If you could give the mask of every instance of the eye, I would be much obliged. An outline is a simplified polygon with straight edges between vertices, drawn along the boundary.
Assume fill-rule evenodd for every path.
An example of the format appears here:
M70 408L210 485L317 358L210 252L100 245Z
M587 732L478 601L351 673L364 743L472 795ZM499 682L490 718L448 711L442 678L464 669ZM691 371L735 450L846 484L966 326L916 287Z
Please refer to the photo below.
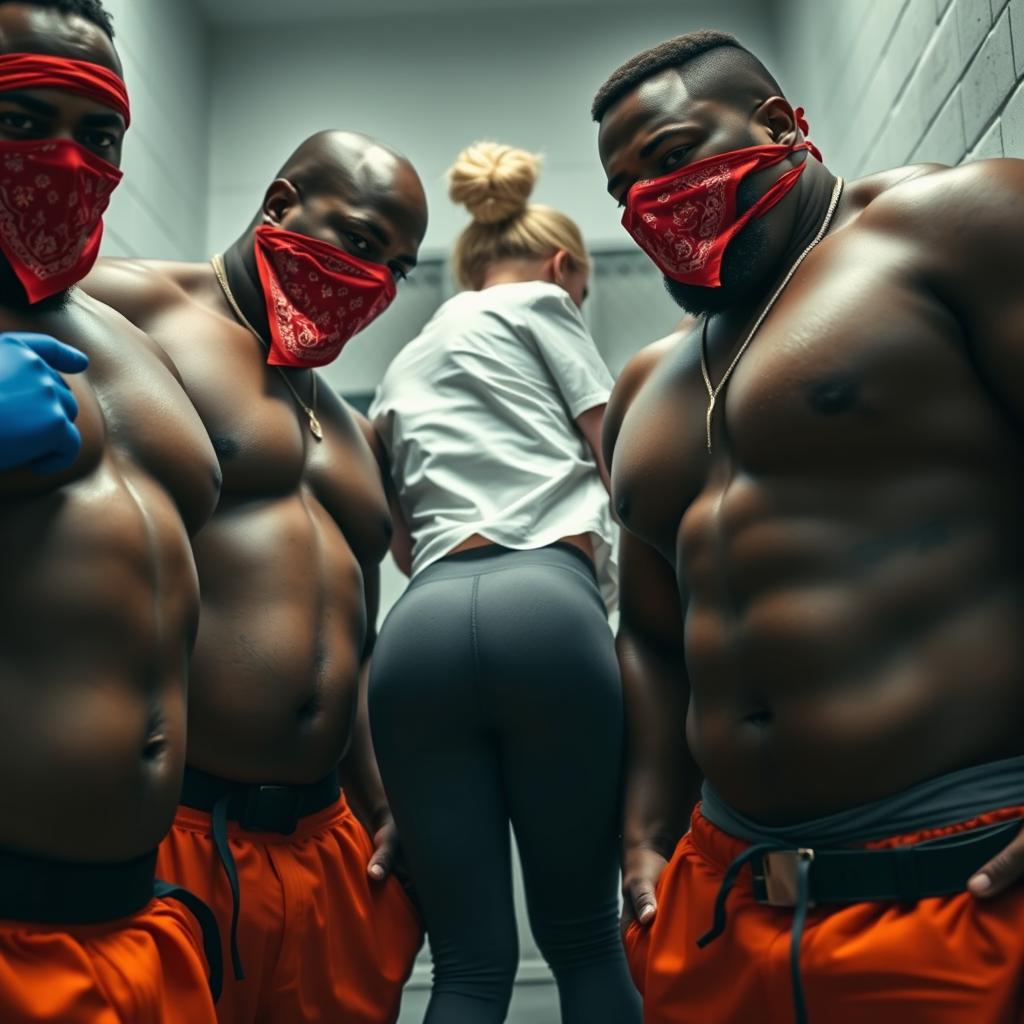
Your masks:
M17 132L30 132L38 128L36 120L29 115L12 112L0 114L0 126L6 129Z
M345 237L360 255L366 255L371 251L371 247L366 238L353 232L346 232Z
M96 151L110 150L116 148L121 141L119 137L110 132L99 130L89 130L81 133L80 138L81 143L87 147Z
M691 146L684 146L673 149L664 156L661 162L662 170L666 172L673 170L681 166L685 161L687 155L693 147Z

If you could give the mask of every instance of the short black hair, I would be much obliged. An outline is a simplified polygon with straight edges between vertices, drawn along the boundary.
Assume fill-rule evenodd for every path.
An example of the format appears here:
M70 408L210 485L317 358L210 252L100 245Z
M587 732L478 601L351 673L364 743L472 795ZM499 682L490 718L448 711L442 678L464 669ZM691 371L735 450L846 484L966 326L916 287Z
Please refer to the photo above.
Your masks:
M708 93L714 85L715 94L730 97L758 92L763 100L773 95L783 95L778 83L757 57L739 43L735 37L723 32L704 30L678 36L636 55L617 69L599 89L594 99L591 114L598 123L615 103L642 83L668 69L678 69L688 89L695 94Z
M67 15L77 15L91 22L103 30L110 40L114 39L113 17L104 9L101 0L0 0L0 5L11 3L18 3L45 8L52 9Z

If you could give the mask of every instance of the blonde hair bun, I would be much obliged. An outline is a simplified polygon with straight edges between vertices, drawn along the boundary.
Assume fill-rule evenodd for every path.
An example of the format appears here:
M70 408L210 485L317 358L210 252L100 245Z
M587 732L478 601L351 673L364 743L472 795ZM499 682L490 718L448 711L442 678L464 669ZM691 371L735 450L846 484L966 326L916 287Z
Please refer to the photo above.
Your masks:
M539 174L540 157L521 149L493 142L476 142L461 152L448 173L449 195L453 202L464 205L477 223L494 224L509 220L525 211Z

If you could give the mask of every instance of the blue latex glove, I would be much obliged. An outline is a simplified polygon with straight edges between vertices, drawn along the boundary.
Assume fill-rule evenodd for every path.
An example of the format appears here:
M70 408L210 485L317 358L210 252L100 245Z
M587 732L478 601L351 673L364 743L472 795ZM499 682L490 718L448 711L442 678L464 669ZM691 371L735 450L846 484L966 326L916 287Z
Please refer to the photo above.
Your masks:
M59 373L79 373L89 365L84 353L47 335L15 332L0 333L0 470L26 466L41 474L57 473L73 463L81 447L80 433L74 425L78 412L77 402Z

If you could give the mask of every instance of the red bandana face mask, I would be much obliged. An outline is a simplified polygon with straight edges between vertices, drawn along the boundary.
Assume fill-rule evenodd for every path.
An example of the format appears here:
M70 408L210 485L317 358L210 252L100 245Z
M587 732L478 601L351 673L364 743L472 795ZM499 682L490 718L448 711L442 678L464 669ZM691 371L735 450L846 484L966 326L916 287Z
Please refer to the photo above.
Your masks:
M330 363L339 355L345 343L385 311L396 296L396 287L389 268L348 255L335 246L273 226L263 225L256 230L255 257L265 298L271 337L268 365L315 368Z
M727 245L749 221L766 213L793 188L806 167L806 160L785 172L747 211L737 216L736 199L739 186L749 174L776 165L796 151L807 150L820 161L820 152L808 141L791 146L777 145L754 146L714 155L659 178L635 183L629 191L622 225L666 276L683 284L714 288L720 286L721 265ZM808 131L801 107L795 113L802 131Z
M71 140L0 141L0 248L21 283L31 304L68 289L86 276L98 256L102 235L102 219L111 195L123 176L117 168ZM131 118L124 82L108 69L86 62L33 54L14 54L0 57L0 93L22 89L61 89L97 100L122 114L127 124Z

